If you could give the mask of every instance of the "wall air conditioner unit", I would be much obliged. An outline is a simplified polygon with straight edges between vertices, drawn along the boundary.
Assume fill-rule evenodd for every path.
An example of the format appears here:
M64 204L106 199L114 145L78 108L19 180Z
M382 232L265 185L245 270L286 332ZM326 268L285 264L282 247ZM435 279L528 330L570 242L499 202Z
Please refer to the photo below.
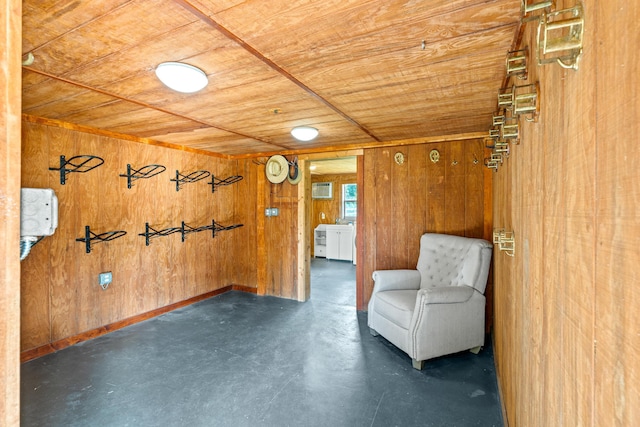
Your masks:
M332 199L333 195L332 182L318 182L316 183L312 183L312 199Z
M21 217L20 226L20 259L23 260L29 254L31 247L44 237L52 235L57 227L58 223L58 199L52 189L21 188L21 206L20 213Z

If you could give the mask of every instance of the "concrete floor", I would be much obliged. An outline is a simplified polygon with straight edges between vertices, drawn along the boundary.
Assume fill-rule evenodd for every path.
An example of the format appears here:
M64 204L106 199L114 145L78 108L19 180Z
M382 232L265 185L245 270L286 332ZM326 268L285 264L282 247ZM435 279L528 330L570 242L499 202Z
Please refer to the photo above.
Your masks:
M427 361L424 371L413 370L410 358L381 337L371 337L366 322L366 314L355 311L355 266L345 262L314 259L312 263L312 294L310 302L304 303L237 292L230 292L26 363L22 368L21 416L23 426L383 426L503 426L490 341L478 356L467 352Z

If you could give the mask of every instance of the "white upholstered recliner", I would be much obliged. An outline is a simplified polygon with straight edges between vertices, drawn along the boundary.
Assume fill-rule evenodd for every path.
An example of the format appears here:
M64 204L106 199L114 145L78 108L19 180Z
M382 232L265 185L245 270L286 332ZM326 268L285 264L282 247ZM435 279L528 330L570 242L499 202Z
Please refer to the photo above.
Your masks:
M414 368L422 369L424 360L465 350L477 352L484 343L485 331L485 291L493 246L485 240L451 235L427 233L420 238L420 252L416 270L381 270L373 272L374 288L368 307L368 325L373 335L381 335L412 358Z

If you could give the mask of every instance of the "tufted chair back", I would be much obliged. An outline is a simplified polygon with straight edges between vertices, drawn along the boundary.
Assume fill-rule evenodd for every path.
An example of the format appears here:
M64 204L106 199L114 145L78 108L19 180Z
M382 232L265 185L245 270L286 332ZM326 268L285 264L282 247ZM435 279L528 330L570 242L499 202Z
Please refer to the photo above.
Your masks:
M420 253L416 267L421 276L421 289L446 286L456 286L465 285L473 287L480 293L484 293L486 285L492 250L492 245L484 239L472 239L451 235L428 233L422 236L420 242Z

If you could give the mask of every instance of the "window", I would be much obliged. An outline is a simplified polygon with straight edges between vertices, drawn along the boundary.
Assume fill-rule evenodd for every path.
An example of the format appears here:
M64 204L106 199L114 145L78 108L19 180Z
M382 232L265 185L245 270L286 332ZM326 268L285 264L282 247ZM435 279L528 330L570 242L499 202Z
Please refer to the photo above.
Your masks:
M353 183L347 184L342 184L342 218L350 220L355 220L357 215L357 184Z

